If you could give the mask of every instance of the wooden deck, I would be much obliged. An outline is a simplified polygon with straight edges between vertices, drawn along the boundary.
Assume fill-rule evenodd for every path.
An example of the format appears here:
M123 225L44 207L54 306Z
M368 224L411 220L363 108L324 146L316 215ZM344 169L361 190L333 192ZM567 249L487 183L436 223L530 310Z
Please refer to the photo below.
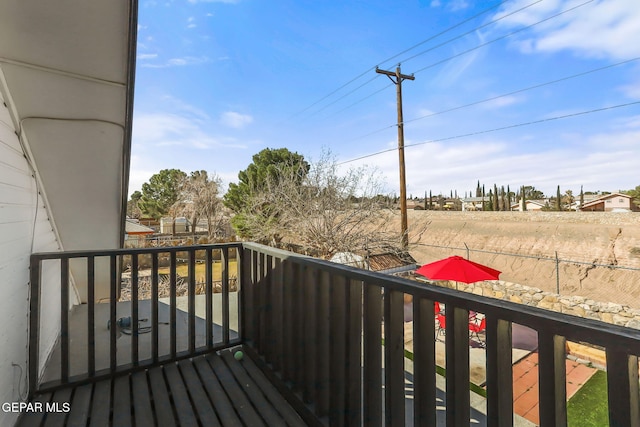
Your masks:
M35 396L32 402L42 402L43 412L25 413L17 426L110 426L119 427L138 426L303 426L307 425L248 356L239 361L235 360L230 349L172 363L88 384L66 387L51 393ZM57 402L58 413L44 411L53 408ZM69 404L69 411L65 413L65 402Z

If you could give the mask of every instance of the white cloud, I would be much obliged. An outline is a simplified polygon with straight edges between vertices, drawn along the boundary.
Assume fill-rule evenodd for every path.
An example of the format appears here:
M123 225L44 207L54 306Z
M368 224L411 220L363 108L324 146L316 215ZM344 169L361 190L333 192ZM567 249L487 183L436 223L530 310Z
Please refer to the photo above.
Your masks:
M253 122L253 116L247 115L231 111L227 112L223 113L220 120L222 124L233 128L240 129Z
M601 190L614 191L632 188L638 185L637 160L640 156L640 125L640 116L628 118L625 122L627 130L589 135L559 135L557 148L532 152L522 152L518 150L519 143L514 140L489 139L485 140L440 142L410 147L411 141L406 142L405 155L407 191L415 196L431 191L435 194L442 192L448 194L450 190L457 190L459 195L474 190L478 180L487 185L509 185L513 188L522 185L532 185L549 195L553 195L558 184L563 189L573 189L575 194L583 184L585 190ZM383 154L347 164L355 166L366 164L379 168L388 179L390 191L398 193L399 178L397 151L393 150ZM560 143L563 138L570 140L569 144Z
M190 116L172 113L139 114L134 118L133 139L135 144L145 147L159 147L182 146L189 148L206 149L217 147L241 147L234 138L212 135L204 129L204 121Z
M148 63L140 64L140 67L147 68L166 68L171 67L182 66L197 65L210 62L210 58L202 56L204 57L192 57L172 58L167 61L163 63Z
M158 55L156 54L140 54L136 56L138 60L143 60L154 59L158 57Z
M599 58L628 59L640 55L640 44L632 41L637 39L640 19L640 3L636 0L601 0L586 4L527 30L526 35L518 39L518 45L523 52L555 52L565 50L573 51L581 56ZM519 27L533 24L560 12L582 4L585 0L574 0L568 1L550 0L542 2L506 18L498 23L498 27ZM529 0L519 0L510 3L493 18L529 5Z

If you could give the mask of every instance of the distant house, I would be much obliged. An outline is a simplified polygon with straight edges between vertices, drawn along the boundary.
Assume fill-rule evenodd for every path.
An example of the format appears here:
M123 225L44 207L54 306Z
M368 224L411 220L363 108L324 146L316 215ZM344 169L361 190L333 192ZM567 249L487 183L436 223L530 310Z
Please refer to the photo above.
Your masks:
M125 225L125 246L130 247L136 247L149 236L153 235L156 232L151 228L147 227L141 224L136 220L127 219Z
M526 200L526 211L539 211L543 209L547 204L547 202L543 200ZM519 202L511 204L511 211L522 211L522 204L520 200Z
M488 203L489 199L488 197L468 197L461 200L462 207L461 211L483 211L483 203Z
M619 193L612 193L600 197L584 204L581 208L581 211L596 212L625 211L639 211L640 209L637 205L634 204L631 196Z

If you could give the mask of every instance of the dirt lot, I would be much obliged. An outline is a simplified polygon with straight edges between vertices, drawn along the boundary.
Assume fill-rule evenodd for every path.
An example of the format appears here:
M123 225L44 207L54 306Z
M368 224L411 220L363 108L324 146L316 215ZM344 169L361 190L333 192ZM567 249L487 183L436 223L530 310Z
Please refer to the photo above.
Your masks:
M453 212L409 211L410 251L420 265L455 254L466 256L465 244L470 248L469 255L471 260L489 265L502 271L501 279L554 292L559 283L560 294L582 296L599 301L609 301L640 308L640 213L524 212ZM628 270L596 265L608 265L632 268ZM399 228L399 215L394 215L393 219ZM559 261L559 272L556 268L556 251ZM454 250L441 247L455 247L463 249Z

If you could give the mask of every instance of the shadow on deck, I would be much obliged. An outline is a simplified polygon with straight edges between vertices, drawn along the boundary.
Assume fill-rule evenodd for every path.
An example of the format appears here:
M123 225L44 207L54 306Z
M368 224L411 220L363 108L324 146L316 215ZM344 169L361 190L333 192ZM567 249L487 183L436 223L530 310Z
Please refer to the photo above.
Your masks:
M308 425L271 383L250 357L243 357L241 361L234 358L234 350L226 349L217 352L125 374L92 383L62 388L57 391L36 396L33 401L33 405L40 405L41 411L25 414L18 426L79 426L96 425L125 427L130 426L196 426L303 426Z

